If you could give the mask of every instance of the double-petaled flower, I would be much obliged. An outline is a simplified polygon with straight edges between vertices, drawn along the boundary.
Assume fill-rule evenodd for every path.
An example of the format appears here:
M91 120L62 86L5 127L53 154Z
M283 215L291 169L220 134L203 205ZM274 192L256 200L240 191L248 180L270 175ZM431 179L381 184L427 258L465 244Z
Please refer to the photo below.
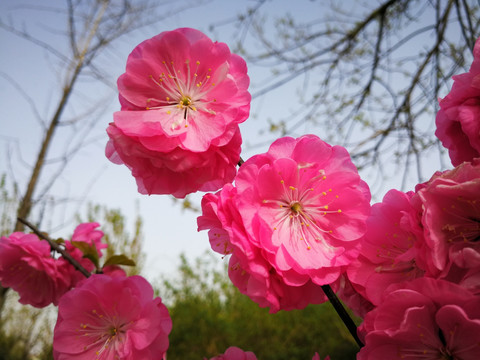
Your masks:
M234 284L263 306L269 306L271 311L303 307L310 303L318 303L325 300L318 285L333 284L358 254L358 244L366 229L365 222L370 210L370 193L367 185L360 178L346 150L338 146L332 147L312 134L296 139L285 137L274 142L267 153L254 156L241 166L235 182L236 187L226 186L219 193L206 195L202 203L203 214L198 220L199 230L208 229L212 249L224 254L231 254L229 275Z
M248 91L249 80L245 60L231 52L226 44L212 41L200 31L188 28L182 28L172 31L164 32L138 45L128 57L126 72L118 78L119 97L122 109L114 114L114 122L106 129L110 138L105 153L112 162L124 164L131 169L132 175L136 178L139 192L147 194L171 194L180 198L191 192L217 190L226 183L233 181L240 156L241 137L238 124L246 120L249 114L251 96Z

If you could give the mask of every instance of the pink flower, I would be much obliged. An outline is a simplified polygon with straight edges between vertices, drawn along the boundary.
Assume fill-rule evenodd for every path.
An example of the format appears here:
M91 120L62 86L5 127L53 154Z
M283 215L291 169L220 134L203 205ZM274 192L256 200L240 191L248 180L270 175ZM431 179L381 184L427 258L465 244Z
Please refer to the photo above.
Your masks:
M51 257L51 250L47 241L41 240L34 234L25 234L20 232L16 232L7 237L0 237L0 281L3 287L10 287L19 293L20 297L19 302L23 304L28 304L38 308L44 307L52 303L57 305L60 297L70 288L71 282L71 265L63 259L55 259Z
M317 285L331 284L335 282L348 264L358 255L358 242L365 232L365 222L369 212L370 193L366 184L361 180L345 149L337 146L332 147L313 135L307 135L298 139L282 138L274 142L267 153L252 157L242 165L236 179L236 188L226 185L217 195L206 195L202 204L203 215L198 219L199 230L210 229L209 238L213 249L224 254L233 253L230 263L230 277L235 285L262 306L270 306L272 312L284 309L305 307L309 302L319 303L325 299Z
M480 156L480 40L477 40L474 49L474 59L472 64L468 73L461 74L453 77L454 83L450 92L447 96L440 101L440 110L437 114L436 121L437 129L435 134L441 141L443 146L447 148L453 165L456 166L460 164L464 161L470 161L475 158Z
M339 146L332 147L313 135L307 135L296 139L285 137L274 142L267 153L255 156L243 164L236 178L237 192L237 205L247 231L257 246L264 251L265 256L275 269L284 273L284 278L287 283L295 283L301 278L308 276L315 283L322 285L335 282L348 264L357 257L359 241L366 231L366 220L370 211L370 194L367 184L361 180L346 150Z
M312 359L313 360L321 360L321 359L318 353L315 353ZM323 360L330 360L330 357L328 356Z
M233 346L227 349L224 354L219 355L212 358L209 360L257 360L257 359L254 353L249 351L244 351L237 347Z
M413 192L405 193L395 190L390 190L385 196L382 203L373 204L371 214L367 221L367 231L362 241L362 245L359 256L347 270L348 277L357 289L363 289L362 294L376 306L380 303L384 291L390 284L414 279L423 276L424 272L417 264L417 249L424 240L420 217L416 208L412 203Z
M357 284L354 286L345 273L340 278L337 295L347 306L358 317L364 318L365 315L375 307L365 296L365 288Z
M124 269L117 265L107 265L102 268L102 273L111 277L126 277L127 275Z
M417 193L423 204L424 211L422 220L426 234L421 256L425 263L428 275L436 277L452 276L447 274L452 270L464 269L465 273L471 270L480 272L480 176L480 159L476 159L471 163L467 162L463 163L454 169L435 176Z
M286 284L283 280L282 273L277 272L264 256L262 250L256 246L244 228L241 217L236 206L236 189L230 184L226 184L223 189L216 194L206 194L202 200L203 215L198 218L199 230L209 230L210 243L213 250L224 255L234 254L230 257L228 271L230 279L240 292L248 296L262 307L269 307L271 314L281 310L301 309L309 304L322 303L327 300L320 286L316 285L306 276L299 282L295 284Z
M207 191L216 190L234 178L236 171L235 167L240 157L241 138L238 125L248 117L251 97L247 90L249 83L245 61L235 54L231 54L226 44L212 41L198 30L182 28L172 31L164 32L138 45L129 56L126 71L118 80L118 84L122 109L114 114L114 122L106 129L110 139L106 149L106 155L113 163L124 164L130 168L137 181L139 192L149 194L172 194L177 197L183 197L187 194L198 190Z
M80 223L75 229L70 241L66 240L64 244L66 251L84 268L91 273L96 269L95 264L89 258L85 257L83 252L78 248L71 243L73 242L85 243L91 246L95 246L97 251L98 257L102 257L102 249L108 248L108 244L101 242L104 233L96 228L100 226L97 222L93 222L91 223ZM74 287L77 283L86 277L72 266L71 267L71 283L70 287Z
M452 359L473 360L477 359L480 352L480 297L474 295L457 285L449 282L427 278L420 278L409 282L392 285L384 299L378 307L366 315L365 320L360 330L365 339L365 345L357 356L357 360L412 359Z
M107 248L109 244L103 243L101 241L104 234L100 229L95 229L101 225L95 222L90 223L81 223L76 227L72 236L71 241L80 242L84 242L90 245L94 245L98 251L99 257L103 256L101 250Z
M172 323L167 309L162 303L160 297L154 298L153 288L145 279L139 276L125 277L110 277L106 275L93 275L69 292L60 300L58 317L54 332L54 339L53 344L55 360L74 359L97 359L101 360L114 359L162 359L168 347L168 335L171 331Z

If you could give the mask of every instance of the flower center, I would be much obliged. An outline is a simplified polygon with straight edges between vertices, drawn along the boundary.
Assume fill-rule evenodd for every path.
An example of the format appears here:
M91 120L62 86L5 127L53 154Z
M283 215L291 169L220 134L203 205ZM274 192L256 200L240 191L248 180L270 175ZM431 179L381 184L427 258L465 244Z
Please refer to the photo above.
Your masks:
M302 204L296 201L290 205L290 209L296 217L299 213L300 213L302 209Z
M101 314L95 310L92 310L88 316L92 321L88 323L81 323L77 330L83 337L87 337L90 339L90 343L84 347L84 351L88 351L95 350L96 360L105 358L109 358L110 351L116 351L119 345L123 343L125 339L124 337L130 323L123 321L116 315L110 316Z
M291 240L299 240L305 244L307 250L311 250L313 244L320 243L324 249L329 248L329 244L325 239L325 234L331 234L334 232L327 228L327 222L319 219L329 214L339 214L343 211L339 209L332 210L331 207L335 207L334 202L339 196L332 193L332 189L325 189L325 191L319 191L318 188L322 188L326 177L324 169L313 172L311 178L303 182L302 188L291 185L287 186L284 180L280 180L281 185L283 190L278 195L277 199L267 199L263 200L263 205L272 209L273 219L273 231L285 231L285 226L291 234ZM299 174L297 178L300 179L300 172L307 171L301 166L298 167Z
M175 118L172 124L172 130L179 128L182 124L187 129L191 115L198 111L202 111L214 115L217 113L208 106L216 102L216 99L208 99L208 94L216 84L211 79L212 68L200 72L200 61L195 61L195 67L192 67L188 59L179 67L172 61L170 62L162 61L164 71L157 78L150 74L149 77L154 84L160 88L160 94L158 98L151 97L147 99L147 103L146 110L166 109L168 115L173 115Z
M474 243L480 241L480 208L477 200L466 199L466 198L459 196L454 203L449 206L443 208L442 210L448 214L449 222L442 225L442 231L446 234L448 243L457 242ZM463 211L458 211L458 209L463 209Z

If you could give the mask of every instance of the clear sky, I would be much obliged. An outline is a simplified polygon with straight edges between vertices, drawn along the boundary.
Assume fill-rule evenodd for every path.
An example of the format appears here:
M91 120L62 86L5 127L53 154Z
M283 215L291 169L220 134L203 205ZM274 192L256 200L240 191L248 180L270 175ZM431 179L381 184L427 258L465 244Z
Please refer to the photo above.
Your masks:
M73 119L87 112L86 121L92 121L95 125L91 132L85 135L89 142L75 156L58 179L52 192L58 197L82 200L55 207L51 223L45 223L46 231L52 230L54 236L68 236L73 229L72 214L80 208L83 212L86 203L104 204L111 208L120 208L132 225L137 202L140 214L144 220L145 249L146 255L145 274L151 281L159 274L173 274L179 262L179 254L183 252L191 259L203 254L209 247L207 234L196 232L196 213L184 211L167 196L145 196L137 194L135 181L126 167L112 164L104 157L104 149L107 139L105 129L112 118L112 113L119 108L115 92L89 80L82 80L78 87L79 95L73 98L64 119ZM3 49L0 54L0 173L13 174L22 193L40 143L42 126L33 112L30 102L34 103L40 118L49 118L58 100L58 61L38 46L0 29L0 42ZM200 6L185 6L185 10L158 23L133 33L119 41L102 59L101 65L112 82L124 71L126 59L129 53L138 43L161 32L179 27L192 27L204 31L215 40L228 43L237 29L230 26L217 27L213 33L208 29L211 23L222 23L255 4L251 1L212 0ZM270 138L263 139L257 134L260 128L265 127L266 119L278 117L288 112L296 90L294 83L266 97L252 102L252 117L241 127L245 145L242 157L246 159L255 153L266 151ZM10 18L18 26L24 26L29 31L45 41L60 48L66 44L58 32L65 28L65 19L62 15L40 9L22 8L21 4L39 5L39 1L5 0L0 2L0 11L4 22ZM289 11L293 17L317 17L321 2L281 0L268 2L271 16ZM58 140L50 150L48 158L52 158L73 146L69 139L76 127L66 127L57 133ZM261 85L262 69L249 66L253 91ZM64 1L52 0L41 4L64 7ZM196 194L190 198L195 204L199 204L202 194ZM253 148L250 144L262 144ZM177 1L180 6L184 3Z

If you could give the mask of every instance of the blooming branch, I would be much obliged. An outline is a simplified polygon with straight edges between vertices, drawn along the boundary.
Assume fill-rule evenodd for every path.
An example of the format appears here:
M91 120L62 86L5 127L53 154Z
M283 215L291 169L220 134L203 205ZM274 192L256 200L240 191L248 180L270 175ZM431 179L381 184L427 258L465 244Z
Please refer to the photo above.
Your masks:
M69 262L74 266L76 270L80 271L84 276L88 278L91 274L76 260L66 251L47 235L41 231L28 221L24 219L19 217L18 221L22 223L31 229L38 237L47 241L53 250L57 251L59 253Z

